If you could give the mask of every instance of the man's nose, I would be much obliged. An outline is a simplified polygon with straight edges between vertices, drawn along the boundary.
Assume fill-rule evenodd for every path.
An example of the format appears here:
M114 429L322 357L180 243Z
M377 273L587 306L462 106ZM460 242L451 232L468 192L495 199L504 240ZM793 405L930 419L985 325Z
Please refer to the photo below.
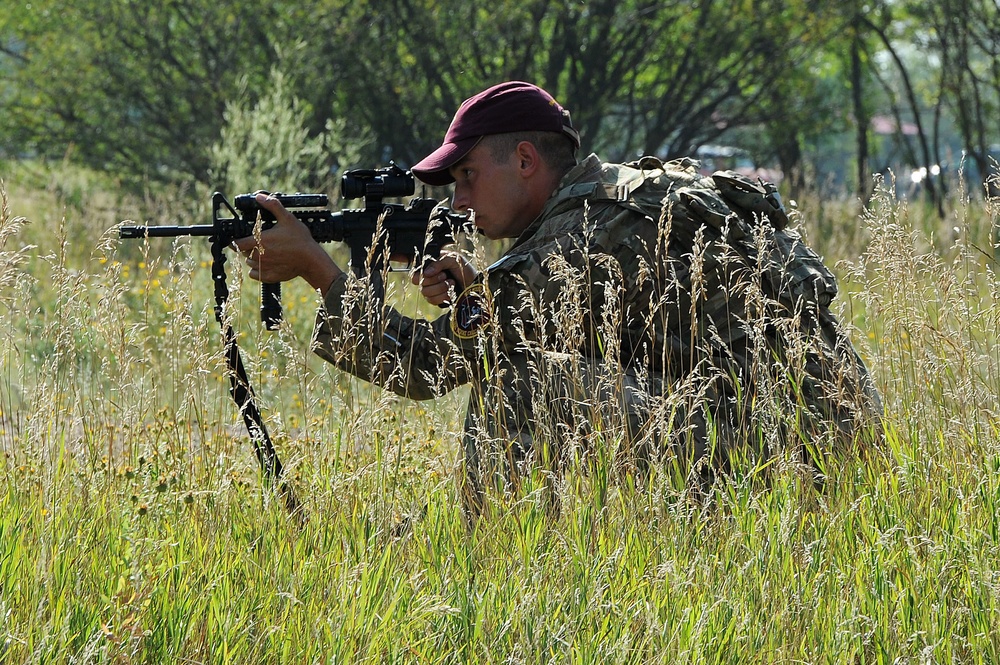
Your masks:
M457 186L453 192L452 201L452 209L457 212L464 213L469 209L469 198L465 192Z

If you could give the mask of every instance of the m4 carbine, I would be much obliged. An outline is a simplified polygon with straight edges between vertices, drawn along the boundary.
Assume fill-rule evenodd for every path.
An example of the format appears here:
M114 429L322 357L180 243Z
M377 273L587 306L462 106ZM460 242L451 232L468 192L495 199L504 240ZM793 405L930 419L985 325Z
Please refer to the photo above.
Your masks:
M467 219L440 208L434 199L413 198L406 205L383 203L383 198L410 196L416 188L412 175L393 164L384 169L348 171L341 180L342 196L346 199L364 198L364 207L333 212L327 210L328 198L321 194L275 194L285 207L308 228L318 242L344 241L350 248L352 270L359 277L367 275L373 306L381 309L384 299L383 272L392 269L387 261L400 259L419 266L426 258L437 258L443 246L454 243L456 233L467 229ZM226 261L225 250L232 242L273 226L277 222L271 213L258 205L254 194L238 195L232 206L220 192L213 194L212 225L162 226L120 226L120 238L204 236L210 237L213 257L212 274L215 287L215 315L222 328L231 393L254 444L256 455L266 478L277 483L290 514L304 520L301 504L289 487L282 480L282 466L262 418L238 349L236 332L223 314L229 294L224 265ZM268 329L276 328L282 319L280 284L262 284L261 317Z
M386 261L390 257L418 265L427 258L437 258L443 246L453 243L458 232L466 229L467 219L457 214L442 212L430 218L438 203L434 199L414 198L404 205L383 202L383 198L409 196L416 190L412 174L393 164L385 168L347 171L342 178L341 190L344 200L364 198L364 208L328 211L328 197L323 194L274 194L284 207L308 227L313 238L319 242L345 242L349 247L352 270L359 277L369 275L370 287L375 303L382 303L384 296L383 272L392 269ZM171 226L167 225L121 226L118 231L121 238L134 239L152 237L206 236L225 247L237 239L253 235L257 229L266 230L275 224L275 218L269 211L259 206L253 193L237 195L232 206L220 192L213 193L213 216L211 225ZM268 329L276 329L282 318L280 284L262 284L261 318Z

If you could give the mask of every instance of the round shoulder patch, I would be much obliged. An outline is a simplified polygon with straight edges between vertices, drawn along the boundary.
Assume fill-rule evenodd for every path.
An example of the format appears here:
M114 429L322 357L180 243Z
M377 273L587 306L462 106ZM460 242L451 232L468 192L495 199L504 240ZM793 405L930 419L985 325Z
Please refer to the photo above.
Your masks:
M452 309L451 322L451 327L455 336L462 339L470 339L475 337L479 331L491 322L491 305L486 286L482 283L475 283L465 289Z

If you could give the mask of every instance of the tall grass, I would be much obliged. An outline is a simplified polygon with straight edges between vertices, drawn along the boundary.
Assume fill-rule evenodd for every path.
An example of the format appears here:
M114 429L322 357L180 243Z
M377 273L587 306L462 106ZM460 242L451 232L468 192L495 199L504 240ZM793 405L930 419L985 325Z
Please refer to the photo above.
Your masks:
M409 403L343 376L307 351L316 298L299 284L285 288L286 321L277 333L264 333L256 321L257 295L236 261L229 263L236 325L275 443L310 517L301 527L287 517L277 496L260 479L249 442L227 393L205 244L201 240L122 245L108 229L129 216L192 224L202 193L139 201L115 199L112 184L74 172L7 165L0 228L0 448L0 663L233 662L317 663L364 662L498 663L1000 662L1000 355L996 341L1000 318L994 238L1000 216L996 203L962 202L943 225L883 190L863 215L845 214L827 228L852 228L845 239L807 229L842 276L841 314L878 381L886 407L886 448L868 460L850 462L835 482L819 491L793 472L778 472L766 490L753 483L724 483L711 509L677 500L668 478L653 477L643 489L612 481L610 470L567 474L558 517L547 511L545 474L530 473L517 496L488 495L494 510L467 532L455 481L464 392L429 403ZM399 302L420 313L412 294Z

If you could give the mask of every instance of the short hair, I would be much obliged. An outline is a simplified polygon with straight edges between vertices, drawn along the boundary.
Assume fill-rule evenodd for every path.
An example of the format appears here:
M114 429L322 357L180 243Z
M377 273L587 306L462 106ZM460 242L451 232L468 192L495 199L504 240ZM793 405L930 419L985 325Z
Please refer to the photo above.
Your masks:
M532 143L548 166L559 173L564 174L577 164L576 147L565 134L547 131L521 131L517 132L487 135L483 139L494 162L500 162L506 159L516 148L520 142L525 141Z

